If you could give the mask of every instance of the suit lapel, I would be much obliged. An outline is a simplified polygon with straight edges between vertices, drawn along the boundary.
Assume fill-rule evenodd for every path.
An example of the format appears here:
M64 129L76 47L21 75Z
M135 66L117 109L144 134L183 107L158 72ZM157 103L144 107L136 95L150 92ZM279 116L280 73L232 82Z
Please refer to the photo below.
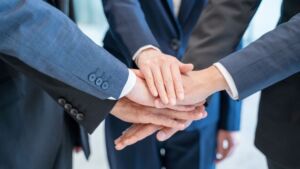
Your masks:
M179 36L181 33L181 28L177 18L176 17L174 13L174 9L173 0L161 0L162 2L165 6L170 18L173 23L176 30Z
M48 2L54 6L59 9L64 13L67 15L69 14L70 0L48 0Z
M185 23L188 19L197 0L183 0L181 1L181 5L180 7L178 19L181 26L184 27Z

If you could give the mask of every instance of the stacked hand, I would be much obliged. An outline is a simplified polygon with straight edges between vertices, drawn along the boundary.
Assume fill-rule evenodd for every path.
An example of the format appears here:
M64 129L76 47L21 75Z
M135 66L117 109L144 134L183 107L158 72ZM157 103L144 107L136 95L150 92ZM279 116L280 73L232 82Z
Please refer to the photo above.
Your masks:
M119 138L115 140L116 149L121 150L127 146L135 143L156 132L157 139L163 141L169 138L177 132L186 128L195 120L199 120L206 117L207 114L203 105L207 97L216 92L227 89L227 84L220 72L213 66L203 70L197 71L192 71L193 67L191 64L183 64L173 57L152 49L150 49L143 52L136 62L141 71L134 70L137 76L137 82L134 88L127 96L128 100L124 99L119 101L112 113L121 120L133 123L133 125L125 131Z
M118 118L122 120L127 122L134 123L130 128L123 132L125 134L115 141L116 147L117 150L121 150L127 146L135 143L154 133L158 130L174 133L178 131L183 130L194 120L199 120L206 117L207 114L203 105L199 106L188 111L178 111L166 108L160 109L140 105L133 102L123 97L117 104L111 113ZM161 140L159 132L156 137Z
M174 57L169 55L164 54L157 50L151 48L143 51L139 56L136 61L136 63L145 79L147 83L149 89L151 93L154 97L160 97L163 103L166 104L175 105L177 100L184 100L184 91L181 76L182 72L183 74L193 70L193 64L184 64L179 61Z
M141 76L139 72L135 70L137 77L137 82L135 86L132 90L127 96L127 98L120 99L114 108L111 113L118 118L126 122L134 123L130 128L123 132L124 133L120 138L115 141L116 149L120 150L124 148L129 145L133 144L156 132L156 131L160 130L157 135L158 140L162 141L170 137L178 131L183 130L190 125L192 121L201 119L207 116L204 105L204 101L198 103L193 105L167 105L163 104L156 98L150 94L144 80L140 78Z

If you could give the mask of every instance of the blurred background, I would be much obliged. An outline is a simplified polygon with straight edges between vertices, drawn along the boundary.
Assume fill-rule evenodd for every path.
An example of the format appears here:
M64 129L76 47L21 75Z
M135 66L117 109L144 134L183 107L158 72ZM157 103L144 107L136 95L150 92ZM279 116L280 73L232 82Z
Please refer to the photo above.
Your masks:
M267 169L267 168L264 156L254 147L254 138L257 116L257 111L260 93L256 93L243 101L241 129L240 133L239 144L232 156L225 160L225 161L218 165L217 169L251 169L255 168L260 169ZM75 0L76 10L76 17L80 28L93 40L98 44L102 46L102 39L108 27L103 11L102 5L100 0L91 0L85 1L79 0ZM259 8L243 38L244 46L247 45L258 38L266 32L273 29L278 21L281 2L281 0L264 0ZM107 162L104 137L103 122L91 136L90 135L91 149L92 153L90 158L87 162L82 153L75 153L73 159L74 169L81 169L85 168L92 169L109 169ZM226 43L226 39L224 39L224 43Z

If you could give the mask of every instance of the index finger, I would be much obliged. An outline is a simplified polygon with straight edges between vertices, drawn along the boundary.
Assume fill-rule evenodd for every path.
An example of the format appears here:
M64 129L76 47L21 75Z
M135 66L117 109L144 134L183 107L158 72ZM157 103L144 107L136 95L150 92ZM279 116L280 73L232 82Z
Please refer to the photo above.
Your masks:
M119 137L115 143L116 144L116 148L117 150L121 150L130 145L134 144L139 141L151 135L161 128L160 126L157 126L150 124L145 125L139 124L134 127L130 128L122 134L123 135Z
M184 98L184 91L183 84L180 71L179 68L180 67L176 64L172 64L171 67L171 71L173 78L175 89L176 95L179 100L183 100Z

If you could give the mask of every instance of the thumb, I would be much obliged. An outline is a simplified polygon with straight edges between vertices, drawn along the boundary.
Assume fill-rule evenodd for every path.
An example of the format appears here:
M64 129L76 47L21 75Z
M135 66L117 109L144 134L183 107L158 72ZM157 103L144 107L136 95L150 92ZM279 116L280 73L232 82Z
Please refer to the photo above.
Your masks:
M136 76L140 78L145 79L145 78L142 72L138 69L129 69L132 70L134 72Z
M189 72L193 70L194 69L194 65L192 64L182 64L179 66L180 72L184 74Z

